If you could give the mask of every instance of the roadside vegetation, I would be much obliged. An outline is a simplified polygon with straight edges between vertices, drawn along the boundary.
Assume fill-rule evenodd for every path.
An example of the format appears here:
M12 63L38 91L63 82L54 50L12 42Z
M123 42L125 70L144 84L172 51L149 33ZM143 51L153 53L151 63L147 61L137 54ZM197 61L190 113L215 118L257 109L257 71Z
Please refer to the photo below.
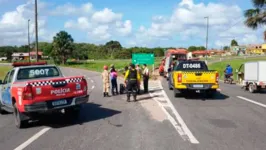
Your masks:
M0 80L4 80L4 78L7 72L11 69L13 69L9 66L0 66Z
M129 65L130 62L131 64L131 59L122 59L114 60L106 59L108 60L103 60L85 61L71 61L67 62L64 66L69 67L80 68L94 71L101 72L103 71L103 66L106 65L110 67L111 64L114 64L116 69L121 73L123 70L125 66ZM160 63L162 58L160 57L156 58L155 59L155 63L154 65L155 69L158 68L158 67ZM148 65L148 66L151 72L153 68L153 66L152 65Z
M266 58L266 57L261 57L259 58L252 58L240 59L236 59L228 61L224 61L213 63L212 63L208 65L210 70L217 70L219 72L220 78L220 79L224 79L224 71L226 67L227 64L230 64L232 67L234 71L234 80L238 79L237 78L236 69L238 69L238 71L241 65L242 64L246 62L253 61L257 61L264 60L265 62Z

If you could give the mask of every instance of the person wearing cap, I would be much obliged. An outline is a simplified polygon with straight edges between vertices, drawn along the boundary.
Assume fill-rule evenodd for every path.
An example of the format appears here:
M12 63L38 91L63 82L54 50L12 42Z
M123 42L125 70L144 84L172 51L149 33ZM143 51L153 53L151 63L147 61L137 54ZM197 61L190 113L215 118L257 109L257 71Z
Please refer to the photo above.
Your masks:
M148 93L148 86L149 74L149 70L146 64L144 64L143 67L143 79L144 93Z
M109 94L110 82L108 68L108 66L104 66L104 71L102 73L103 89L103 96L105 97L109 97Z
M132 92L132 94L135 102L137 98L137 91L138 85L140 81L140 75L136 69L135 70L135 66L134 64L130 64L129 70L126 72L125 77L125 82L127 86L126 85L127 89L127 99L128 103L130 100L130 96Z

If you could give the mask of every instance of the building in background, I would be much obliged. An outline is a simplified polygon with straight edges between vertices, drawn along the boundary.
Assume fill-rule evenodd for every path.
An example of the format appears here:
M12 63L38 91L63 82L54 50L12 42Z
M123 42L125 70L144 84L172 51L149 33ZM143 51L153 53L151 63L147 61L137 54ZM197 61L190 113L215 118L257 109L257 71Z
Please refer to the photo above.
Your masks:
M30 53L30 59L32 60L36 60L36 53L37 52L33 51L31 52ZM42 59L43 55L43 51L42 53L39 49L38 54L38 58L41 59Z
M249 44L247 47L247 54L264 54L265 52L265 44ZM262 45L264 47L264 51L262 47Z
M36 53L37 52L33 51L31 52L29 53L31 54L23 52L22 53L16 52L18 53L13 53L12 56L12 61L27 60L36 60ZM38 57L39 59L43 59L43 52L39 51L38 53Z
M230 52L237 55L241 55L246 54L247 46L243 45L239 45L241 46L231 46L230 48Z
M12 56L12 61L24 60L28 60L29 58L29 53L13 53Z

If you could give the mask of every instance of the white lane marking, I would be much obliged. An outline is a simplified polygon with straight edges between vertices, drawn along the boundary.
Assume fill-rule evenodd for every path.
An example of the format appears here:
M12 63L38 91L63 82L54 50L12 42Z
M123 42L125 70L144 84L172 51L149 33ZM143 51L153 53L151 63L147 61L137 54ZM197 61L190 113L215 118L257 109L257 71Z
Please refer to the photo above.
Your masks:
M91 89L94 89L96 87L94 86L93 85Z
M241 99L252 103L263 107L266 108L266 105L255 101L241 96L236 96Z
M163 94L166 100L169 105L169 106L176 117L176 118L178 122L181 126L178 125L175 121L175 120L170 120L170 121L179 133L181 136L182 138L182 135L187 135L187 138L188 136L190 142L194 144L198 144L199 142L194 136L188 128L186 124L185 123L182 118L177 111L168 97L164 90L162 90L162 94ZM161 89L163 89L162 85L160 83ZM180 132L180 128L182 129ZM171 119L171 117L169 118Z
M89 80L93 83L95 82L93 80Z
M89 77L86 79L91 79Z
M33 141L37 139L42 135L48 131L48 130L52 128L45 128L41 130L26 141L20 145L16 148L13 150L22 150L32 143Z

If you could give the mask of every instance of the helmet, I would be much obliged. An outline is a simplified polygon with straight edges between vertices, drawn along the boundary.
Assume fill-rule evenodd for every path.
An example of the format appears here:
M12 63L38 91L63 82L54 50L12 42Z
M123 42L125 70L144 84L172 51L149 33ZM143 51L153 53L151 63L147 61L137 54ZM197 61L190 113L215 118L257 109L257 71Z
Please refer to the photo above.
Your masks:
M105 65L103 68L105 69L103 70L108 70L108 66Z

